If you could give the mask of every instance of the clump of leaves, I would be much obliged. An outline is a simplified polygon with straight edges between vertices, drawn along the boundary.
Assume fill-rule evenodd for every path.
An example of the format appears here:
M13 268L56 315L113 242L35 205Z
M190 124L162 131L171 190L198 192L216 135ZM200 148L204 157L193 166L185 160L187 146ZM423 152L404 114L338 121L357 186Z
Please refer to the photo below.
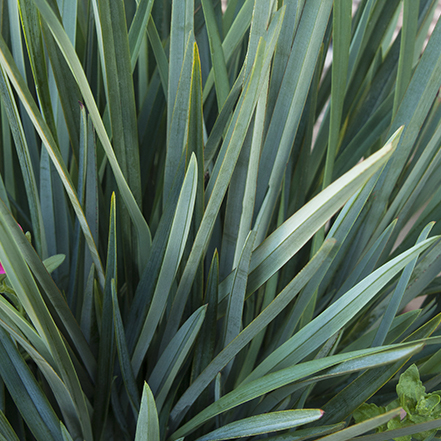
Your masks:
M405 412L405 417L398 416L376 428L376 432L384 432L388 430L397 429L434 420L441 417L441 391L426 393L426 389L421 381L418 369L416 365L412 364L406 371L401 374L396 389L398 398L386 406L378 406L373 403L365 403L356 410L353 415L355 422L358 423L385 413L400 406ZM432 429L409 435L394 438L395 441L411 441L412 437L418 440L422 441L426 439L437 432L437 429Z
M426 373L437 388L440 362L441 283L438 264L441 250L441 116L441 21L424 45L439 0L229 0L224 11L221 0L0 0L0 261L6 273L0 303L0 438L17 441L115 440L132 441L218 440L271 434L305 439L319 436L340 441L364 434L398 416L397 409L345 428L349 416L373 395L380 406L390 402L379 395L406 363L427 360ZM428 296L419 310L401 314L406 304L418 296ZM18 225L33 235L31 245ZM395 32L402 11L402 26Z

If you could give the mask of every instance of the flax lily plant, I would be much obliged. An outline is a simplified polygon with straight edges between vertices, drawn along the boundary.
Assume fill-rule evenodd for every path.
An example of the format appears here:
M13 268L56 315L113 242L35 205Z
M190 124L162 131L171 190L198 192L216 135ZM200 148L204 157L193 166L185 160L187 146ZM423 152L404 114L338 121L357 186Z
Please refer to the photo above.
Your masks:
M441 222L441 105L437 96L441 83L441 23L429 32L438 0L230 0L224 5L217 0L0 0L0 261L5 272L0 281L0 439L55 441L147 440L151 441L249 439L292 440L410 440L429 433L432 440L441 424L433 393L441 381L441 279ZM413 388L419 389L417 416L430 409L421 420L399 419L403 408L411 410ZM404 312L406 304L419 297L420 308ZM370 403L382 411L362 416Z

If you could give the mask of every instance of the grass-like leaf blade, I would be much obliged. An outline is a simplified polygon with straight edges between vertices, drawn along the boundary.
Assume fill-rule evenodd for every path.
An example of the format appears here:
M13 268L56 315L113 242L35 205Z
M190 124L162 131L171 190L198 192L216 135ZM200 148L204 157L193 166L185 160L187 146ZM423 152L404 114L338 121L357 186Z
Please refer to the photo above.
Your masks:
M199 438L198 441L205 441L231 439L259 435L271 432L288 429L314 421L320 418L324 413L319 409L297 409L270 413L251 417L228 424Z
M135 441L159 441L160 439L158 415L157 412L154 397L147 383L145 381L141 399L140 412L136 428Z

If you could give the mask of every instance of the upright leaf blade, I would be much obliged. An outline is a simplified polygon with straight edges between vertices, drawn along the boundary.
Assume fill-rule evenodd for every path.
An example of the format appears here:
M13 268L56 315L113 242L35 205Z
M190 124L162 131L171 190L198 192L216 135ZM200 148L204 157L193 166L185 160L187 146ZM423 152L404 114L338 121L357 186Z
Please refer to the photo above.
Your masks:
M8 75L29 115L36 129L43 141L43 143L59 174L71 202L73 208L77 215L84 233L99 274L100 282L104 284L104 277L102 265L97 249L77 196L69 174L51 133L47 125L39 112L31 95L19 73L17 68L3 38L0 35L0 51L1 55L0 62L3 68Z
M112 389L116 348L115 339L115 328L113 315L112 286L115 291L117 282L117 248L116 225L116 198L113 192L111 202L111 207L109 225L109 232L107 252L106 279L102 309L101 314L101 323L98 359L97 382L95 390L95 404L93 416L93 428L95 438L99 439L102 435L108 414Z
M139 372L141 365L164 311L169 293L183 255L193 213L197 187L197 170L196 157L192 155L180 194L173 220L163 260L155 288L151 305L139 336L132 357L132 363L135 375Z
M76 80L89 111L92 120L105 151L116 180L119 190L129 212L136 229L138 242L140 245L138 249L138 261L142 269L144 267L149 255L151 243L151 234L148 226L125 179L112 147L94 98L82 67L74 48L67 35L46 0L36 0L35 2L43 19L45 20L62 52ZM98 273L102 275L102 265L95 258L93 250L91 249L92 254L97 267ZM86 240L91 248L90 238L85 230ZM40 127L36 127L38 132ZM100 281L104 284L104 279Z
M256 319L251 323L226 347L218 354L181 397L171 412L171 417L175 424L180 422L189 406L194 402L199 395L225 366L257 335L276 317L278 316L289 303L298 293L323 263L326 257L334 245L334 241L325 241L322 248L306 267L302 270Z
M144 384L141 401L139 417L137 422L135 438L135 441L159 441L160 439L158 415L153 395L146 381Z
M104 44L103 48L109 103L109 111L116 158L131 191L138 205L141 206L141 187L138 140L138 134L136 122L136 109L127 29L123 1L110 2L99 0L99 13Z

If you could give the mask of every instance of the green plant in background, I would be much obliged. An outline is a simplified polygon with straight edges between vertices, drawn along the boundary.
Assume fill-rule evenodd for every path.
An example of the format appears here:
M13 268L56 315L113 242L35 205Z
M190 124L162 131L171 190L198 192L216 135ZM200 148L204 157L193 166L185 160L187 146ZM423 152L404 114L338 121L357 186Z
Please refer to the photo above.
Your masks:
M437 0L363 0L356 5L349 0L230 0L223 12L220 0L0 0L0 159L0 261L4 269L0 301L0 440L215 440L266 435L271 441L318 439L329 441L362 440L375 428L396 427L367 437L378 441L424 433L433 438L441 423L435 391L441 380L440 291L441 174L441 105L437 96L441 83L441 24L437 24L425 47ZM369 400L388 411L369 413L354 425L351 415ZM405 306L416 297L426 298L419 309L402 313ZM403 407L414 424L396 423ZM404 370L398 388L399 402L394 402L396 377ZM424 383L419 381L409 364L417 366Z
M441 415L440 392L426 393L419 376L418 368L413 363L406 371L401 374L397 387L397 392L398 398L390 403L385 407L378 407L373 403L369 404L365 403L358 409L354 412L354 418L357 423L384 413L397 407L401 406L405 412L405 417L396 417L384 425L377 427L376 432L382 432L434 420ZM436 429L431 429L417 434L413 434L413 438L420 440L425 440L436 433ZM397 441L411 441L412 436L407 435L399 437L393 439Z

